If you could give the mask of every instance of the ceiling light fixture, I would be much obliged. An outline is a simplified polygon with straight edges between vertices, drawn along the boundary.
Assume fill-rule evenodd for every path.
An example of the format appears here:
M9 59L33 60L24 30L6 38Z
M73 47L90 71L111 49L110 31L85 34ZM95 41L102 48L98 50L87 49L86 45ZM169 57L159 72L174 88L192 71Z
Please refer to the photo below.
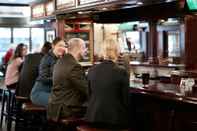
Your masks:
M109 10L105 7L101 9L104 11Z
M83 12L81 11L79 11L78 14L83 14Z
M135 4L139 5L143 5L143 2L138 2Z

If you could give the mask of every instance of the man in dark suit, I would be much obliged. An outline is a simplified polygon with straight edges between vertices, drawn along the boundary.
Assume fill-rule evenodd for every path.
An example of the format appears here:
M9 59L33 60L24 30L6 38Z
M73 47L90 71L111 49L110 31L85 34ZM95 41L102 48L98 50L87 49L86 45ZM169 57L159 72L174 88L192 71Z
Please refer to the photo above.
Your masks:
M16 94L20 96L29 98L30 96L31 89L32 89L36 79L38 75L38 70L40 62L40 61L45 54L51 49L51 43L47 42L45 42L40 53L36 53L30 54L26 56L23 64L22 67L20 74L19 81L19 85L16 91Z
M80 108L84 103L86 101L88 93L88 86L87 81L85 77L85 73L82 67L78 62L84 54L85 52L85 44L83 40L78 38L72 38L72 39L68 41L68 53L58 60L55 66L54 65L53 78L53 85L51 94L49 98L48 110L47 115L48 113L48 119L55 121L59 121L57 120L62 117L67 117L74 116L78 117L84 114L86 112L81 108Z

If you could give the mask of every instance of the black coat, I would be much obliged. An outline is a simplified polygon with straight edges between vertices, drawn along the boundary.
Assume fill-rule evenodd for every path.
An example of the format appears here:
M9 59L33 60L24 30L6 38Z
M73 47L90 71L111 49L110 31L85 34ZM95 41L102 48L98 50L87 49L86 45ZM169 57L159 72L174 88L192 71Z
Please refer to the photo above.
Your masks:
M128 123L128 100L129 80L129 76L127 72L124 68L122 68L113 62L111 61L103 61L102 63L91 68L88 73L88 77L90 88L90 94L91 92L90 98L88 103L88 107L86 115L86 119L90 122L97 123L102 123L114 125L127 125Z
M52 80L53 68L55 64L58 59L51 50L51 51L48 52L42 59L39 66L39 74L37 80L38 81L42 83L43 84L48 85L52 87Z
M88 91L88 86L87 81L85 77L85 73L81 65L76 61L72 55L68 54L66 54L66 55L59 59L55 65L54 67L53 78L53 85L51 94L49 98L48 110L47 115L48 113L48 119L51 119L56 121L61 117L66 117L78 115L81 111L81 109L72 108L73 106L78 107L82 106L87 99Z
M24 60L20 74L19 81L19 85L16 92L17 92L17 95L25 97L28 97L29 99L31 90L32 89L36 79L38 75L38 73L39 65L41 60L44 55L45 54L39 53L33 53L35 54L30 54L26 56L25 55L25 60Z

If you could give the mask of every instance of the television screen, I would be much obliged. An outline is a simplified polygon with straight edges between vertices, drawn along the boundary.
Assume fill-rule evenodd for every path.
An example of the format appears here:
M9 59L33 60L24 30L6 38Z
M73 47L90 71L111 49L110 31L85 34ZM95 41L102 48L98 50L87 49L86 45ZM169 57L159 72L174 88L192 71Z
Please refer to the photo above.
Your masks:
M187 4L189 8L189 10L197 10L197 0L187 0Z

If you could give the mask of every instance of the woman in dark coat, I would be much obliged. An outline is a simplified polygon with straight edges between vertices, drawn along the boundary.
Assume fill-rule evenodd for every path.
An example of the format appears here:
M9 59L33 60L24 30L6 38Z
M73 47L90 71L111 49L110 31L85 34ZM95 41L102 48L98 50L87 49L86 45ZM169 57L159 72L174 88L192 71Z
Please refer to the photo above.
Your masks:
M45 108L48 104L48 99L51 91L52 83L52 76L53 68L55 64L58 59L59 58L63 56L65 52L65 43L62 39L57 37L53 42L52 45L52 50L47 53L42 59L40 63L39 70L39 74L37 79L35 83L33 88L32 89L30 97L32 102L37 105L45 106Z
M100 56L104 58L103 62L91 68L88 73L88 77L90 88L90 96L89 103L86 115L87 122L88 121L94 125L92 126L117 129L118 128L127 128L128 126L128 97L129 79L129 75L125 68L119 66L116 62L118 60L119 52L118 46L116 42L111 39L109 39L104 42L100 55Z

